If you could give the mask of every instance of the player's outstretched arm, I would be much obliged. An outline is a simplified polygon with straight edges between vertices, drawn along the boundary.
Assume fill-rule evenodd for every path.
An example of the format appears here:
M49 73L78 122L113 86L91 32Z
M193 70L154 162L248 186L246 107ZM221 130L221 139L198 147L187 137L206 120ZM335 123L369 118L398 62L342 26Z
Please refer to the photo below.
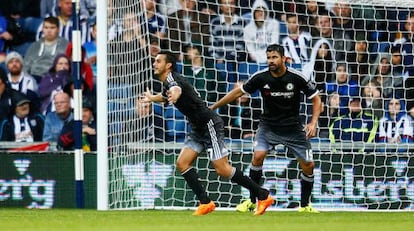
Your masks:
M218 108L228 104L228 103L232 102L243 95L244 94L240 87L236 87L228 93L222 98L217 102L211 106L209 108L212 110L214 110Z
M153 95L149 89L148 86L146 90L144 93L143 102L165 102L165 100L161 93L157 94L158 95Z

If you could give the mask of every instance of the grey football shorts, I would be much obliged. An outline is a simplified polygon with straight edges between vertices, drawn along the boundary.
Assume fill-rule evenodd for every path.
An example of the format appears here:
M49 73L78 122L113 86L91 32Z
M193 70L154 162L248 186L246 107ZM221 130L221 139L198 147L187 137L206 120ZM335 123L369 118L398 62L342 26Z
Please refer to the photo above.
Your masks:
M285 146L288 150L288 152L293 154L297 159L301 159L307 162L312 162L313 160L311 145L306 136L306 135L301 126L293 127L289 127L289 129L284 129L282 130L275 128L263 123L260 123L257 132L255 136L254 149L256 151L268 151L274 148L274 146L281 144Z

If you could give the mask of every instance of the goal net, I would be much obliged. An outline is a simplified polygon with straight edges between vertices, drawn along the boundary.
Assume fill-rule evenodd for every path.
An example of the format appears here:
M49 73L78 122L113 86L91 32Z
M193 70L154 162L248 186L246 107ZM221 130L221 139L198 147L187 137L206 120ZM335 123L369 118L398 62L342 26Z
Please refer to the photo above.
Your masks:
M312 79L321 93L323 111L319 120L317 137L311 139L315 164L315 180L312 198L312 206L324 210L370 210L413 209L414 189L414 161L411 154L413 137L413 122L410 112L414 95L412 87L413 66L414 4L410 1L360 0L350 1L310 1L216 0L206 1L184 0L169 1L163 0L107 0L98 2L98 112L98 209L184 209L196 207L199 202L175 167L175 162L191 127L182 114L170 104L149 104L141 102L140 97L147 88L156 93L161 91L162 85L153 74L152 60L161 49L173 51L178 58L176 71L182 74L195 87L207 104L211 104L256 72L266 69L266 46L275 42L284 46L287 66L302 73L305 78ZM225 122L227 146L231 151L231 164L248 174L253 151L253 139L262 110L262 102L259 92L217 110ZM276 202L269 210L296 208L300 201L300 170L297 162L283 145L278 145L269 153L264 163L263 187L269 189ZM201 153L195 163L202 183L219 209L232 209L250 194L246 190L216 175L205 153ZM299 119L305 124L311 117L312 102L304 97Z

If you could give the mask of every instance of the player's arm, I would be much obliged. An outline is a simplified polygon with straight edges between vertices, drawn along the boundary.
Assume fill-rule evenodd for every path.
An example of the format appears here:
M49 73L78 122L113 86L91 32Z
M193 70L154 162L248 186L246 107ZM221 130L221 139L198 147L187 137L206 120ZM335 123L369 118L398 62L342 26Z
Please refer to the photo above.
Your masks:
M167 91L168 101L169 103L173 104L177 102L177 101L180 97L182 93L182 88L177 85L175 86L169 87L171 88Z
M144 98L143 99L142 98L143 102L165 102L165 100L161 93L154 95L153 95L147 86L146 92L145 90L144 94Z
M228 93L222 98L217 102L211 106L210 107L211 110L214 110L225 105L226 105L240 97L244 94L241 88L242 87L236 87Z
M312 138L313 137L316 135L316 129L318 122L319 117L322 110L322 106L321 99L319 95L315 95L312 99L312 118L310 122L306 125L305 129L306 135L308 138Z

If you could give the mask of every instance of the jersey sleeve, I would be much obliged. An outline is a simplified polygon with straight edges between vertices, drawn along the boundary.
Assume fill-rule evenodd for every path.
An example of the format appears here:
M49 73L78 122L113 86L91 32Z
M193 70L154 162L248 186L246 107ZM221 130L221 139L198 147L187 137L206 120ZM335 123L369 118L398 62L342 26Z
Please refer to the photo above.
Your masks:
M300 85L304 86L302 88L303 93L307 96L308 99L311 99L319 93L319 91L316 87L316 83L313 80L304 78L302 79L301 77L302 84Z
M176 79L172 73L171 72L167 78L167 80L163 85L163 89L162 93L163 97L167 98L167 92L171 87L176 86L182 87L178 80Z
M243 92L243 93L247 93L252 94L258 89L260 88L259 83L260 83L260 79L258 75L254 75L244 83L241 88Z

